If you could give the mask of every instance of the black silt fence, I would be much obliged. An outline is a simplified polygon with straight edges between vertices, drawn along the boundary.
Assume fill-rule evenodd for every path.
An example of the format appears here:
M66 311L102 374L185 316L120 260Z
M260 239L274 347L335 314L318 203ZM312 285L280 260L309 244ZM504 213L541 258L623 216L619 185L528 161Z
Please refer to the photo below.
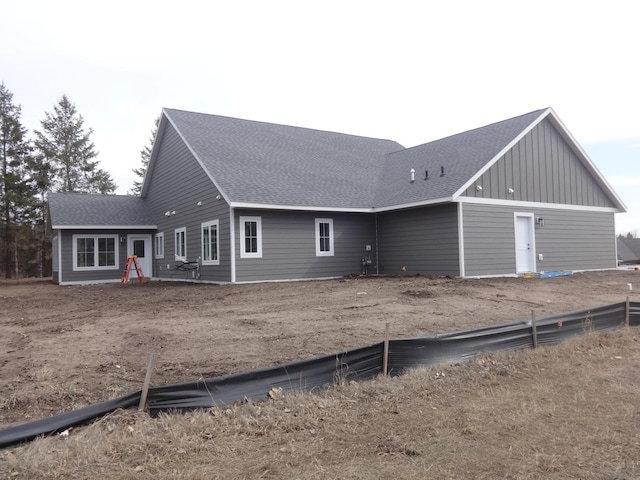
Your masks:
M312 390L334 384L340 380L367 380L383 372L383 342L369 346L286 364L190 382L151 388L148 393L148 407L151 414L172 410L186 410L225 406L248 399L256 401L266 400L271 389L278 388L285 390ZM459 363L484 353L527 348L533 345L533 320L524 320L433 336L389 341L388 368L391 374L398 374L407 369L447 363ZM605 332L622 327L628 317L629 326L640 326L640 302L622 303L542 317L535 320L537 345L554 345L587 332ZM122 408L130 408L139 404L141 395L140 391L112 400L22 425L0 430L0 448L31 440L37 436L52 434L90 421Z

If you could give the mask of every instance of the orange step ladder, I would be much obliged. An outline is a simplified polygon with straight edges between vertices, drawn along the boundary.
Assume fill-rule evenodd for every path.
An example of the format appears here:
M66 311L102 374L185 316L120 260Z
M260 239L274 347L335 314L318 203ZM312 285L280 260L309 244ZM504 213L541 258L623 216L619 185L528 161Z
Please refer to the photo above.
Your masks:
M143 274L142 270L139 265L137 261L137 255L129 255L127 259L121 280L121 283L127 284L129 281L129 277L132 267L136 267L135 268L138 278L141 283L147 283L147 278Z

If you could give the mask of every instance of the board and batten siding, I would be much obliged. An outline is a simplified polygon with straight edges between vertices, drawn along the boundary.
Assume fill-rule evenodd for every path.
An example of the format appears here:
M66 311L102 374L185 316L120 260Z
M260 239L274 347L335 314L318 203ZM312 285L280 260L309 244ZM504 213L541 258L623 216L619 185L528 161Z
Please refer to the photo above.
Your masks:
M293 280L336 277L362 273L362 257L369 253L375 260L375 228L373 215L326 212L308 212L235 209L236 282L248 282L278 280ZM240 217L260 217L262 229L262 258L241 258L240 251L242 247L240 239ZM334 254L330 256L316 256L315 218L333 219ZM371 252L366 251L367 244L371 246Z
M516 213L533 214L534 218L540 217L544 219L544 226L535 225L534 232L536 272L607 269L616 267L614 213L543 208L524 208L476 204L462 204L464 247L465 277L516 274L515 231L515 222L514 217ZM544 257L541 261L537 258L540 254Z
M432 207L404 210L377 214L378 247L379 253L379 274L390 275L415 274L460 276L458 236L457 204L447 204Z
M154 277L169 280L194 280L191 271L176 270L175 245L175 229L186 228L186 252L188 261L198 261L202 255L202 223L218 220L219 260L219 265L200 265L200 281L229 282L231 277L229 206L223 198L216 198L219 193L210 179L171 125L167 124L149 180L150 183L146 197L152 216L158 227L157 233L164 233L164 257L159 259L154 258Z
M547 118L537 125L492 166L472 185L464 192L463 196L506 200L602 207L616 207L612 201L567 142L558 132ZM513 189L513 193L509 193L509 189Z

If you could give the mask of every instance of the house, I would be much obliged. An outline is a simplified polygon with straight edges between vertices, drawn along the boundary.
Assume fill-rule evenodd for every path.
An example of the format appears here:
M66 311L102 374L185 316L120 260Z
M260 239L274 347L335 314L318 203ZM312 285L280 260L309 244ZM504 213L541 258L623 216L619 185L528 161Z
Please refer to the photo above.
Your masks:
M640 238L633 238L617 237L617 247L618 263L622 265L640 265Z
M608 269L617 267L614 214L627 208L551 108L547 108L408 149L393 141L170 109L163 110L140 197L50 194L49 213L54 248L53 277L60 284L118 281L127 255L141 254L144 274L159 280L184 280L206 282L247 282L327 278L359 273L447 275L463 277L510 276L543 271Z

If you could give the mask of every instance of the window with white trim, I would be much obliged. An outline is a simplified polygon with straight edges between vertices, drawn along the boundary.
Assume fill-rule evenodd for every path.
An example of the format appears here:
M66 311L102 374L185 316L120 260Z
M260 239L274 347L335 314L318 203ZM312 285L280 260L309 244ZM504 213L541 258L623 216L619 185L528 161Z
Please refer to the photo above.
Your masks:
M181 227L183 228L176 229L174 234L175 252L175 260L187 261L186 244L186 227Z
M73 235L73 271L118 269L118 235Z
M256 217L242 216L239 218L240 226L240 258L262 258L262 238L261 217Z
M164 258L164 234L162 231L161 233L157 233L155 236L155 258L160 259Z
M315 225L316 247L316 256L334 256L334 251L333 224L333 219L329 218L315 218Z
M202 265L219 265L219 250L218 235L219 221L215 220L201 224L202 254Z

